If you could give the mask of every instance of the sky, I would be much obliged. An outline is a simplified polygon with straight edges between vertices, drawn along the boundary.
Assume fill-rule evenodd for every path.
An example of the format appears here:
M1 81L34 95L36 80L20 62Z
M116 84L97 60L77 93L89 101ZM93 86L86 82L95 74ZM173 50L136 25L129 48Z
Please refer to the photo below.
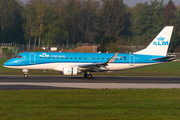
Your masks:
M136 4L141 2L142 3L148 2L149 3L152 1L150 0L124 0L124 3L128 5L130 7L134 7ZM176 6L179 5L180 5L180 0L172 0L175 4ZM26 3L30 0L20 0L24 3ZM169 0L164 0L164 4L167 4ZM162 0L157 0L160 1Z
M130 7L134 7L136 4L141 2L142 3L148 2L149 4L151 1L155 1L153 0L124 0L124 3L128 5ZM172 0L176 6L179 5L180 5L180 0ZM169 1L170 0L164 0L163 4L167 4ZM160 1L162 0L157 0Z

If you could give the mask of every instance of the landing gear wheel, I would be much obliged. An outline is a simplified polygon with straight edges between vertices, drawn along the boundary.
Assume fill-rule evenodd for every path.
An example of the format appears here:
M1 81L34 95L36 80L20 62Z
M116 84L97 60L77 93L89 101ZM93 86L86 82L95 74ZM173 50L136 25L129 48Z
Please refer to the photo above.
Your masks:
M85 79L86 78L90 78L88 79L92 78L92 74L84 74Z
M92 74L88 73L85 71L84 78L90 78L88 79L92 78Z
M87 74L87 76L86 74L87 78L90 78L88 79L92 78L92 74Z
M26 74L24 74L24 78L28 78L28 75Z

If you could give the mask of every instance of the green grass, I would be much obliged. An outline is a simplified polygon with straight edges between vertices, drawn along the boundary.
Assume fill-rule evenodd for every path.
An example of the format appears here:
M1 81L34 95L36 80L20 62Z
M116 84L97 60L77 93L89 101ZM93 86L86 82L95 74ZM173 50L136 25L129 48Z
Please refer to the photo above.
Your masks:
M101 72L97 73L97 72L92 73L94 77L95 76L153 76L176 77L180 77L180 62L178 61L174 62L169 62L156 65L149 66L140 68L133 69L121 71L112 72L108 74L106 73L108 72ZM22 70L17 70L4 68L3 65L4 62L8 60L6 59L0 59L0 75L23 75L23 74ZM29 70L29 74L32 75L60 75L59 72L55 71L48 71L44 72L41 70L42 71L36 70ZM79 75L79 76L83 76L83 73Z
M102 119L122 119L150 120L159 120L180 119L180 89L172 89L168 90L162 89L131 89L111 90L104 89L100 90L32 90L10 91L0 91L0 119L4 120L5 119L9 120L11 119L20 120L49 119L64 120L68 119L70 120L81 119L79 120L88 119L95 119L93 120Z

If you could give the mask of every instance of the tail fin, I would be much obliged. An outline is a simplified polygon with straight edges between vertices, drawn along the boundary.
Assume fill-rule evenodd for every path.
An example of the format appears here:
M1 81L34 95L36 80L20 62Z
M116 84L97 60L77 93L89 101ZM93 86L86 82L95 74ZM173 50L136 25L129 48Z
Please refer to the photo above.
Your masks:
M154 55L165 56L167 55L167 51L169 46L172 33L174 27L172 26L166 26L155 38L149 45L150 46L146 46L148 47L133 54L137 54L150 55Z

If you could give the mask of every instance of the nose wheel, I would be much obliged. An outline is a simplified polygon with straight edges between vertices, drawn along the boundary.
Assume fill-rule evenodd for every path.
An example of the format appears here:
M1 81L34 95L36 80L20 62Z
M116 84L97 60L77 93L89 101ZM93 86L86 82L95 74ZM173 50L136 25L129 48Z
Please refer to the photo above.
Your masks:
M85 72L84 77L85 78L90 78L88 79L92 78L92 74L88 73Z
M24 74L24 78L28 78L28 74Z
M23 69L24 74L24 78L28 78L28 69Z

